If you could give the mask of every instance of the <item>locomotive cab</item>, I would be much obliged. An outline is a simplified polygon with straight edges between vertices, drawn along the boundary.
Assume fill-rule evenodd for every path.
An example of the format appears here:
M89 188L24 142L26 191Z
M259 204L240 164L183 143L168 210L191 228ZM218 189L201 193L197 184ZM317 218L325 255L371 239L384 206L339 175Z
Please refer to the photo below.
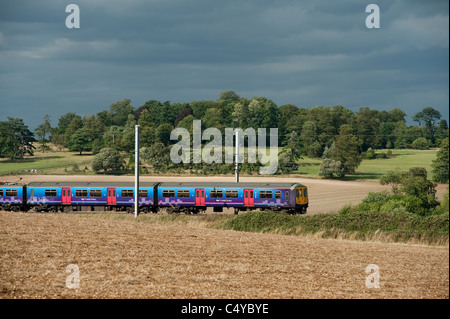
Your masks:
M308 206L308 194L307 187L303 186L301 187L296 187L295 190L296 211L298 211L302 214L306 213L306 210Z

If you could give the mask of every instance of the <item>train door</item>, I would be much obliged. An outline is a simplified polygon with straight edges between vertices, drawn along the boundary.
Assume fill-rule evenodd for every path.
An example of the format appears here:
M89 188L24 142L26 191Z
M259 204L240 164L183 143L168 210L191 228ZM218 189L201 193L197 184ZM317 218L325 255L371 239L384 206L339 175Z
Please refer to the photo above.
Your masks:
M65 205L71 205L71 189L69 188L63 188L62 191L62 204Z
M195 189L195 204L198 206L205 206L205 190L203 189Z
M245 189L244 192L244 206L254 206L254 191L251 189Z
M108 188L107 191L107 204L110 205L116 205L116 189L114 188Z
M296 204L300 205L304 205L308 203L308 201L307 188L298 188L298 187L295 189L296 193Z

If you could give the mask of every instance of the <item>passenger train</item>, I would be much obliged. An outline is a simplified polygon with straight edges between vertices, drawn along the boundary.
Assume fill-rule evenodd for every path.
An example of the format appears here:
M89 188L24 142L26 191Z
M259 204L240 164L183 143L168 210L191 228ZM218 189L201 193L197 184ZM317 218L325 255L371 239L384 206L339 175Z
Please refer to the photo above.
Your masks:
M208 208L212 208L214 212L223 212L224 207L233 209L236 215L239 211L256 210L268 210L284 212L292 214L305 214L309 203L307 186L297 183L256 183L174 182L140 182L139 187L139 211L156 213L163 210L170 212L180 212L196 214L203 212ZM126 182L112 183L108 182L33 182L26 185L0 185L0 208L9 211L63 212L80 211L134 211L134 183Z

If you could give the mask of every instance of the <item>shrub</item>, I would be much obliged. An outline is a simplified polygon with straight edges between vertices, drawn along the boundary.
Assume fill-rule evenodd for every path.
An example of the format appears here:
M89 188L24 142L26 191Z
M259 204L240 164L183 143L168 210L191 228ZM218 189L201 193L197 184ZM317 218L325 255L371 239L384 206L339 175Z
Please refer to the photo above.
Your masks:
M345 169L340 161L337 161L329 159L324 159L321 164L320 167L319 172L319 176L323 176L326 178L331 178L335 175L339 177L343 177L345 174Z
M413 141L412 146L415 149L419 149L424 150L429 149L429 145L430 145L429 141L423 137L420 137Z
M365 155L366 159L375 159L376 157L376 155L375 151L371 148L370 148L366 151Z
M121 169L123 166L123 161L118 151L115 150L110 148L103 148L95 157L92 166L95 171L99 171L103 169L105 171L109 170L107 169L116 170Z

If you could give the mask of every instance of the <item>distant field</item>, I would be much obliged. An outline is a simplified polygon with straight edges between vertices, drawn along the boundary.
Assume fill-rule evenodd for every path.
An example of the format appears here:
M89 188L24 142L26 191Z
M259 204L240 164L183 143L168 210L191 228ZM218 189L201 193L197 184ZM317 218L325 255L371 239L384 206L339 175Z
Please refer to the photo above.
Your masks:
M392 170L399 169L403 171L407 171L412 167L425 167L428 173L428 178L432 178L431 167L432 162L436 157L437 150L392 150L392 157L388 159L381 159L363 160L361 164L356 171L356 175L351 177L351 179L376 179L386 172ZM299 161L300 165L301 165L297 173L311 176L312 177L318 177L321 160L305 157ZM381 151L377 151L377 153L386 152L385 150Z
M39 174L63 174L67 173L72 174L82 172L86 166L90 169L93 156L91 155L78 155L78 153L72 152L47 152L43 153L35 153L35 156L26 158L22 160L18 160L0 159L0 175L19 174L27 174L29 170L37 170Z
M0 159L0 175L19 174L27 174L27 170L37 170L39 174L93 174L91 166L93 155L80 155L75 152L66 152L57 152L35 153L35 157L27 157L23 160L17 160L13 161L6 159ZM436 150L392 150L392 157L389 159L383 159L363 160L357 170L357 174L353 176L348 176L347 179L376 179L386 172L398 168L405 172L412 167L425 167L431 179L431 163L436 157ZM314 178L319 178L318 172L322 161L323 160L305 157L299 161L300 167L295 173Z

